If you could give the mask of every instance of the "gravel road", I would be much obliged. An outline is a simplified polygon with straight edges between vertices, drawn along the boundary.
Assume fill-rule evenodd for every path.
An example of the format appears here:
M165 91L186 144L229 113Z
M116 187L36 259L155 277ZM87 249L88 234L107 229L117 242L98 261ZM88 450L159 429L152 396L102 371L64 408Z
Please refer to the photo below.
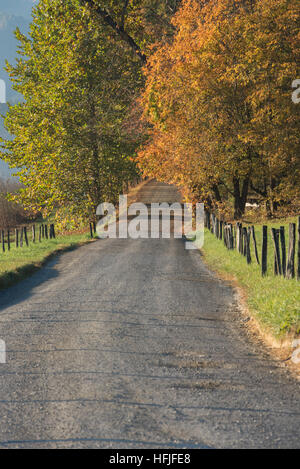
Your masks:
M34 275L0 294L0 338L6 341L8 363L0 365L0 447L17 448L300 448L300 400L299 383L291 377L288 371L270 358L261 345L252 343L249 339L231 287L217 279L205 266L198 251L187 251L181 239L100 240L59 256ZM138 199L144 202L180 200L175 188L151 181L142 188Z

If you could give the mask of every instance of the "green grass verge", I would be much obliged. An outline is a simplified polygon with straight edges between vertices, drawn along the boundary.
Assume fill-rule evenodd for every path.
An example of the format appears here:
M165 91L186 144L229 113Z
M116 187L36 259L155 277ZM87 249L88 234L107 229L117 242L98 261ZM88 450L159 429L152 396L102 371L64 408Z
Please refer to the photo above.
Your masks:
M276 339L283 338L289 334L296 334L300 333L300 282L295 279L289 280L282 277L275 276L273 272L274 258L273 242L271 236L271 227L278 228L285 225L286 235L286 242L288 245L288 223L278 222L273 222L268 223L268 273L266 277L262 278L260 269L255 260L253 243L251 238L251 246L252 264L248 265L245 258L236 251L228 251L221 240L217 240L206 228L204 245L201 250L208 265L215 271L234 277L246 293L248 306L250 311L264 329L273 335ZM258 247L259 257L261 261L262 231L262 225L256 225L255 229ZM297 221L290 219L288 222Z
M74 234L59 236L55 239L49 240L44 240L34 243L30 242L28 248L26 245L17 248L12 244L10 251L7 251L3 253L0 245L0 289L6 288L29 275L39 268L53 255L63 251L72 249L90 240L89 234L85 233L81 233L77 234Z

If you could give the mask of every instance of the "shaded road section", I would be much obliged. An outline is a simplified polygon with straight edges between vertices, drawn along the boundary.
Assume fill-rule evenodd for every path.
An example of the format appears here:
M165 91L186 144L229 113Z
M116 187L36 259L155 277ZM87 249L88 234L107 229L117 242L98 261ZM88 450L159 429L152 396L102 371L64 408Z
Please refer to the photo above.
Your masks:
M0 338L6 341L8 363L0 365L0 447L19 448L258 448L300 447L300 403L299 384L258 345L248 339L231 287L217 279L204 265L199 251L187 251L182 239L108 239L98 241L59 256L34 275L0 294ZM174 187L151 181L142 187L138 199L144 202L169 202L181 200Z

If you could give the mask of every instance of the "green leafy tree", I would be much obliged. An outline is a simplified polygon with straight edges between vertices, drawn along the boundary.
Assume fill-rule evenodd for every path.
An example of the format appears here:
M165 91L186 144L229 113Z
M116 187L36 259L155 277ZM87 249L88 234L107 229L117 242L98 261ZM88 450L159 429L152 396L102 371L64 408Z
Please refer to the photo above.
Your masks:
M174 29L169 20L179 4L179 0L123 0L86 1L82 0L40 0L33 12L33 20L28 38L17 30L16 35L20 45L19 50L20 56L16 66L6 65L15 89L23 95L25 101L9 108L5 123L8 130L14 137L14 141L4 141L2 156L13 168L21 168L17 172L24 187L16 197L26 206L41 211L47 216L55 209L57 215L77 220L81 217L94 217L96 206L103 201L116 202L124 186L137 177L136 166L132 157L144 138L143 127L139 125L140 112L136 100L143 85L142 69L151 45L159 39L172 35Z
M140 61L116 35L106 27L96 24L88 8L82 8L77 1L44 0L35 8L29 38L17 31L21 57L15 66L8 65L8 70L16 88L24 97L24 101L10 108L5 123L8 130L14 137L14 141L5 141L4 159L13 167L21 169L17 172L24 186L18 196L25 205L48 214L54 210L78 217L94 217L96 206L101 202L107 200L115 202L125 183L137 176L134 164L130 158L139 142L128 134L124 125L130 107L142 83L141 66Z

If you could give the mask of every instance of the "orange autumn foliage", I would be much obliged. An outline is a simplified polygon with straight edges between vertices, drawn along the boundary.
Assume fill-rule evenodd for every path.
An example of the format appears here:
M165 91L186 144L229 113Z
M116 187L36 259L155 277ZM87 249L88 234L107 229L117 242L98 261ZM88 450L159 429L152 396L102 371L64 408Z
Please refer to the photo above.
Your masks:
M300 163L299 107L292 102L291 82L296 78L300 47L299 34L299 9L293 0L233 0L206 1L184 0L181 8L172 20L177 32L171 42L161 42L154 47L146 68L146 85L142 100L145 115L150 125L149 139L138 155L138 164L145 175L176 184L182 188L189 199L206 201L208 205L222 209L233 206L235 218L242 217L249 192L255 192L260 201L265 203L269 211L276 210L277 204L299 199Z

